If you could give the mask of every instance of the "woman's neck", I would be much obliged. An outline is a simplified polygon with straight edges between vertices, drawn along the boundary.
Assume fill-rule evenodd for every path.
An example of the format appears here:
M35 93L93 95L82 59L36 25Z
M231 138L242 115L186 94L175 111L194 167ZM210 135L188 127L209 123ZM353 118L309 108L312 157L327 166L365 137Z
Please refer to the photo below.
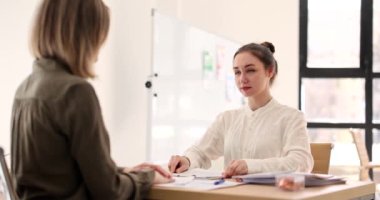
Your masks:
M248 102L251 109L252 110L254 111L259 108L262 107L268 103L272 98L271 94L268 92L265 93L260 95L259 95L251 97L248 98Z

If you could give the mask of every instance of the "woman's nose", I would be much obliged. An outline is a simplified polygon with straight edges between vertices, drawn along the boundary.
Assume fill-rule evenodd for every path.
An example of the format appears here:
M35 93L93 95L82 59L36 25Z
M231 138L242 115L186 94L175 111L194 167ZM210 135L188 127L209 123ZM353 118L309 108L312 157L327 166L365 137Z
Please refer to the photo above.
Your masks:
M243 73L242 73L240 78L240 82L243 83L247 83L248 81L248 80L245 74Z

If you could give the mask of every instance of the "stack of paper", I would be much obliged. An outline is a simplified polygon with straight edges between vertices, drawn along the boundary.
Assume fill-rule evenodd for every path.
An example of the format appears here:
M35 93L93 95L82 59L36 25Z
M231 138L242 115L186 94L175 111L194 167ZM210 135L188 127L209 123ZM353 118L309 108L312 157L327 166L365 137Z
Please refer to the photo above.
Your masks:
M344 178L331 175L323 174L302 173L290 172L276 172L272 173L265 173L251 174L239 176L234 176L231 178L235 178L240 180L245 183L255 184L274 185L276 180L275 179L277 175L283 175L287 174L296 175L301 175L305 177L305 187L311 187L327 185L336 184L342 184L346 183L346 179L345 181Z

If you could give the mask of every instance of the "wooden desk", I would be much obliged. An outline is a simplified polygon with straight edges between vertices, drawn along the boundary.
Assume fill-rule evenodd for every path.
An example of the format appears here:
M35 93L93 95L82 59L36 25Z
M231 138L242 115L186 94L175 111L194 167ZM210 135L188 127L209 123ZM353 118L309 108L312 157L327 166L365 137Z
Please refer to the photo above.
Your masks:
M158 186L154 186L149 193L148 199L165 200L240 200L246 200L250 199L261 200L302 200L312 200L347 199L374 199L374 195L376 190L375 184L371 182L358 182L350 181L346 184L307 188L301 191L291 192L283 191L273 186L251 185L241 185L234 187L220 189L207 191L199 191L160 187Z

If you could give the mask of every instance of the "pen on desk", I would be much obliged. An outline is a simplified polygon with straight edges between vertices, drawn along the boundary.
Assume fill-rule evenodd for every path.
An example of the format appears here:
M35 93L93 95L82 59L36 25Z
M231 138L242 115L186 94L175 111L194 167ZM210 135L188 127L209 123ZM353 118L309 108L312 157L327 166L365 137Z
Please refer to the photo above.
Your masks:
M214 184L215 185L217 185L221 184L225 182L224 178L222 178L220 179L215 181Z

